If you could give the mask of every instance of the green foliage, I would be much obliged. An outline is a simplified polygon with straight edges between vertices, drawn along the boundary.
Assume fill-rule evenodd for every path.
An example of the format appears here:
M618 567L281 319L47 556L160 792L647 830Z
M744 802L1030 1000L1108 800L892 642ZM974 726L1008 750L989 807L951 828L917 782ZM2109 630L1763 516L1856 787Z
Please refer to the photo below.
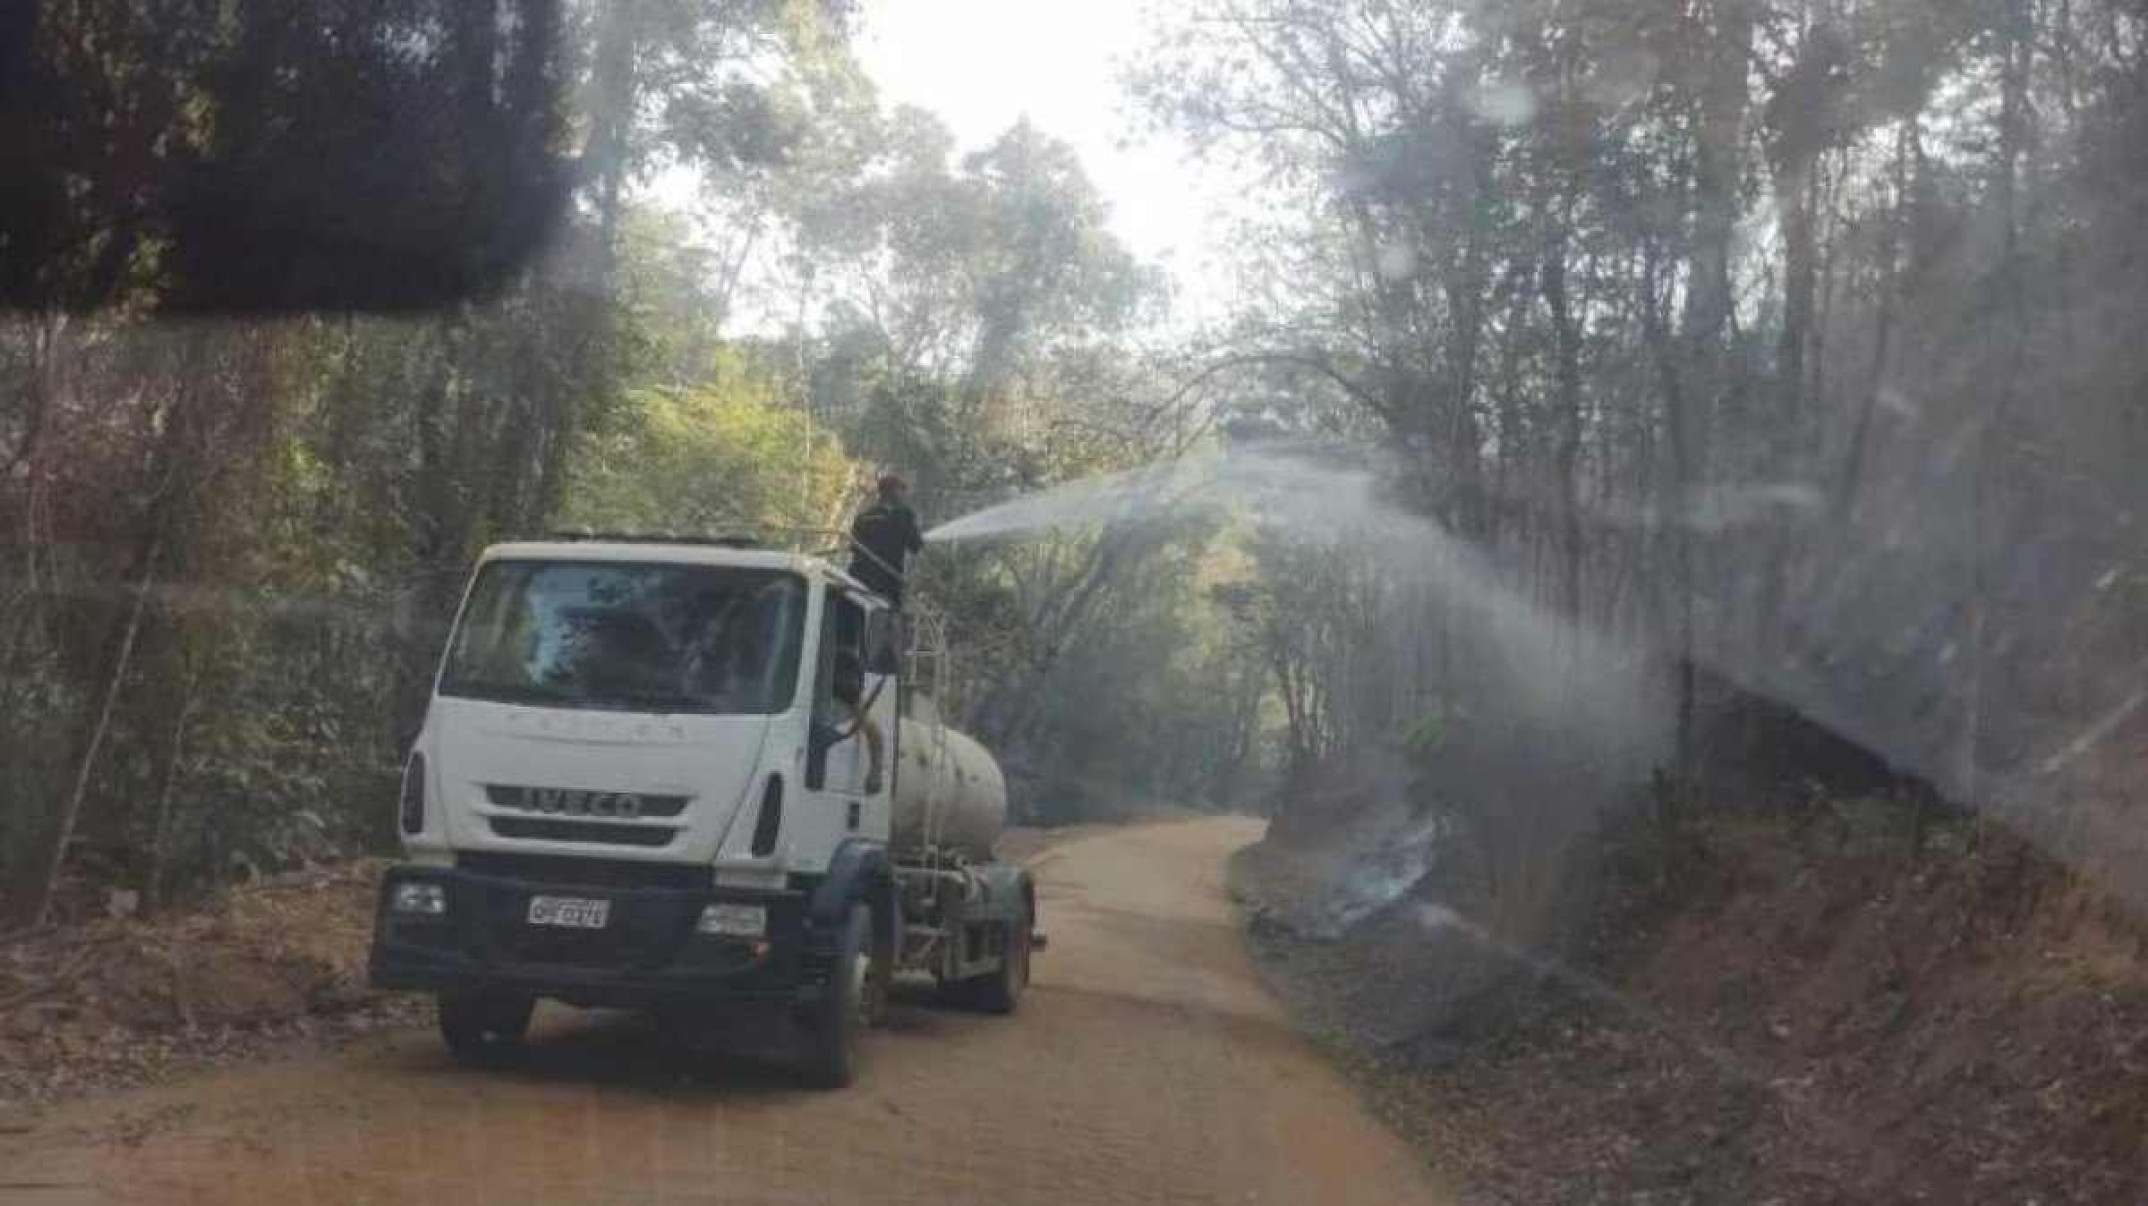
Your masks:
M493 298L420 319L351 318L160 326L142 321L158 282L144 276L142 306L83 319L35 315L0 325L0 518L13 550L0 589L0 845L7 909L32 917L97 907L91 888L115 882L148 889L153 903L243 872L387 844L396 783L469 560L486 542L543 531L562 514L575 482L590 487L583 510L641 526L676 526L674 500L739 502L759 521L826 525L838 517L850 467L825 429L812 438L750 349L725 343L709 258L686 259L687 223L631 211L629 187L664 163L694 163L741 191L763 190L815 144L816 104L860 93L843 42L848 7L838 3L573 4L564 76L582 146L573 219L549 251ZM134 230L79 231L85 247L129 248ZM60 34L95 41L96 30L54 9ZM193 19L187 6L139 20Z
M570 3L561 79L572 100L574 205L553 247L491 299L416 318L346 316L161 328L133 310L84 319L30 318L0 328L0 523L22 555L0 581L0 840L13 909L93 910L102 885L143 887L156 904L250 871L389 845L396 778L470 560L485 544L560 527L689 531L842 528L875 470L911 475L927 524L1012 494L1183 452L1201 438L1202 419L1169 383L1174 364L1135 342L1165 302L1159 276L1120 245L1072 149L1024 122L967 156L930 114L882 110L846 48L850 5L822 0L660 0L634 4ZM995 744L1042 817L1066 818L1162 800L1203 806L1252 798L1267 767L1262 648L1211 590L1240 571L1205 529L1075 532L1022 545L927 552L918 593L953 619L959 669L944 702ZM681 164L700 172L704 191L679 213L637 205L635 187ZM783 332L739 333L745 312L793 320Z
M1434 758L1450 738L1453 725L1444 710L1434 709L1423 713L1406 730L1403 739L1404 749L1413 760L1422 762Z
M1159 804L1198 808L1258 806L1271 766L1262 749L1265 667L1222 610L1206 604L1212 579L1230 572L1229 557L1212 546L1213 531L1183 531L1116 571L1092 622L1074 631L1038 683L1039 706L1028 722L1027 768L1037 781L1031 812L1041 820L1062 821L1119 815Z
M561 517L566 523L609 531L747 532L765 529L840 529L863 477L832 431L817 428L799 408L783 405L777 381L746 366L746 357L734 351L719 355L716 375L704 385L683 389L643 389L629 395L627 412L613 430L589 440L580 456Z

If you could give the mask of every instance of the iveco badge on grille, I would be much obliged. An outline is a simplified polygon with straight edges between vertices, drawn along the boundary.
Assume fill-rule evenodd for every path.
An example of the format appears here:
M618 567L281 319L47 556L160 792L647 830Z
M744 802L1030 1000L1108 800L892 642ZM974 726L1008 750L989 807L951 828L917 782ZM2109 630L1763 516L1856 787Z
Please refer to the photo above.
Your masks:
M637 819L643 811L643 799L632 793L587 791L550 788L526 787L520 789L519 808L549 815L580 816L625 819Z

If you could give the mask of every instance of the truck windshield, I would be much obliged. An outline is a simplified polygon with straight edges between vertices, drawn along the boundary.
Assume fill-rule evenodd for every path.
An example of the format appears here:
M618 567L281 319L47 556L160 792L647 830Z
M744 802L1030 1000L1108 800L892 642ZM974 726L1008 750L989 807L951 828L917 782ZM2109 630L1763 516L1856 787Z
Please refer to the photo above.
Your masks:
M789 705L797 680L805 591L802 578L780 571L670 564L501 560L488 563L480 573L450 646L440 694L557 707L722 714L766 714Z

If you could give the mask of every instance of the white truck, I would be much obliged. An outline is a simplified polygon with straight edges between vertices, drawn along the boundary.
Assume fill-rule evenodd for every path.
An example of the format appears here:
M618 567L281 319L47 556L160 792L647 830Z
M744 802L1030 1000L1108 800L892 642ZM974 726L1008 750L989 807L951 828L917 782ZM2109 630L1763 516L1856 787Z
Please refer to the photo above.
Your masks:
M674 1023L721 1025L750 1009L787 1018L811 1080L838 1087L854 1078L860 1032L878 1020L897 972L928 972L948 995L987 1011L1012 1012L1024 990L1038 933L1035 888L1026 870L992 859L1006 810L1003 776L983 747L946 727L911 672L944 669L944 649L902 635L918 629L828 560L733 539L602 537L495 545L483 553L467 589L404 773L397 822L406 858L383 876L369 967L375 986L436 993L441 1033L458 1059L487 1062L521 1041L539 997L581 1006L650 1009ZM869 727L877 731L883 766L875 781Z

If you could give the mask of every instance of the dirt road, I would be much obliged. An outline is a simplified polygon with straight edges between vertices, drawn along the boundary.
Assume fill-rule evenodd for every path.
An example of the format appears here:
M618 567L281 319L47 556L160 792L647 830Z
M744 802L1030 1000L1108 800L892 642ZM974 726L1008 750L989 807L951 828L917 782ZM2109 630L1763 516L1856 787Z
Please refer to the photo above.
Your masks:
M481 1072L456 1068L430 1032L398 1032L332 1055L256 1067L68 1107L0 1139L0 1206L29 1202L422 1202L444 1204L579 1202L1401 1203L1444 1199L1405 1146L1366 1115L1347 1086L1295 1035L1256 981L1220 886L1225 856L1258 835L1255 823L1227 818L1109 830L1051 848L1034 858L1050 949L1038 956L1033 987L1015 1018L982 1017L906 1002L868 1039L860 1084L834 1094L797 1088L779 1066L682 1057L633 1019L556 1010L543 1016L533 1048L514 1070Z

